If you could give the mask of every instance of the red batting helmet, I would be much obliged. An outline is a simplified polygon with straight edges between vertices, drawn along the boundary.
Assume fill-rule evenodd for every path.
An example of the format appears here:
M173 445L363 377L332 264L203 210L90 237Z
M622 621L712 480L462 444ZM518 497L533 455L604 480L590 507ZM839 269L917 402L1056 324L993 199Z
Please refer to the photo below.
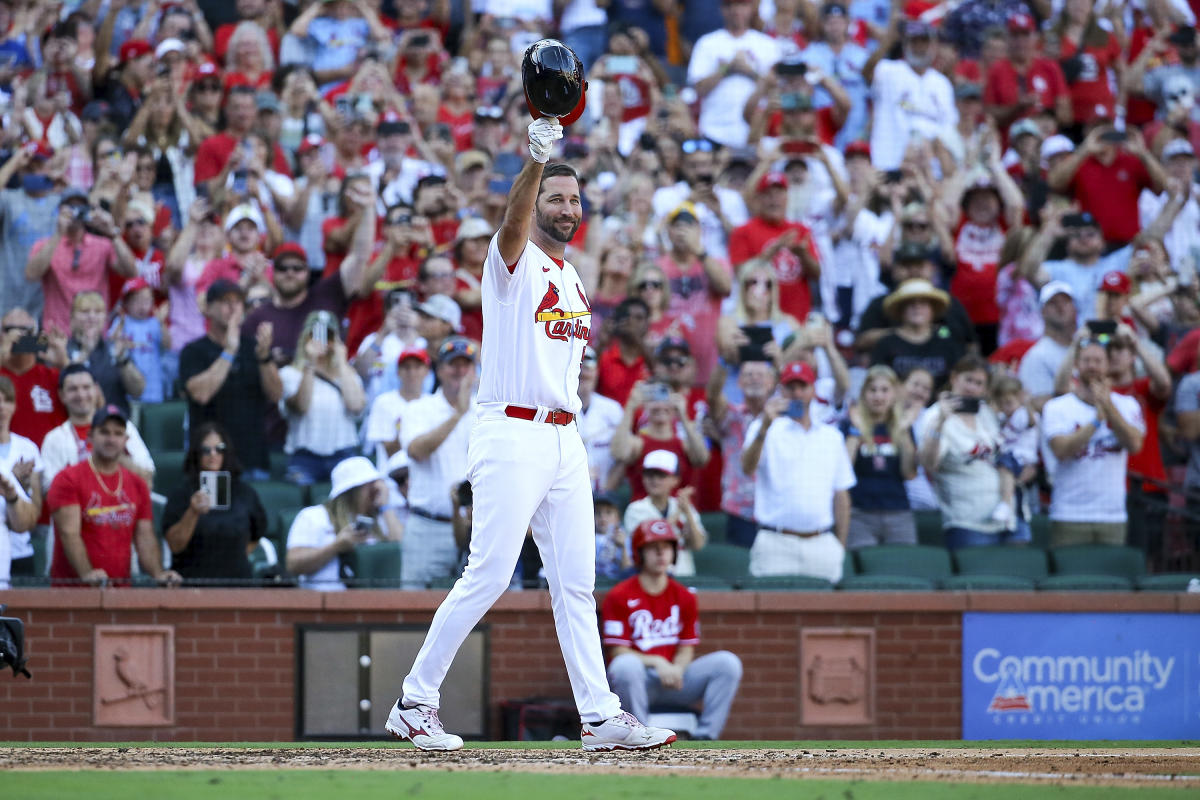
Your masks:
M635 530L633 534L631 547L633 560L639 570L642 566L642 549L651 542L666 541L673 545L676 556L678 552L678 538L673 527L663 519L653 519L642 522Z

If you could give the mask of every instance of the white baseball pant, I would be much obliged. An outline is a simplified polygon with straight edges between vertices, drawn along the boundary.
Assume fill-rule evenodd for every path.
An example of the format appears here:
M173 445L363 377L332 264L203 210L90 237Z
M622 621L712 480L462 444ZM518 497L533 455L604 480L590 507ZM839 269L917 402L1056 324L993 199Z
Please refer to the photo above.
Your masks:
M468 473L473 493L473 529L467 567L436 612L424 642L403 685L403 703L439 707L440 687L455 655L468 634L509 585L527 529L530 525L543 562L551 598L555 625L577 708L583 722L599 722L620 714L619 698L609 690L598 630L594 595L595 573L594 516L586 450L575 423L565 426L507 418L497 409L482 410L471 432L468 456Z

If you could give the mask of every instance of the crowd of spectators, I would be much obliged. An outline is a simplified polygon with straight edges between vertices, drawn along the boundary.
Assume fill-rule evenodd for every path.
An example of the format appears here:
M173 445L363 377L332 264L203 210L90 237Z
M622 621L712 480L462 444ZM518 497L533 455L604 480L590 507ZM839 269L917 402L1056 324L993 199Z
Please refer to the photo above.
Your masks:
M400 541L405 586L425 586L454 576L469 540L470 491L465 472L483 317L480 298L483 258L527 149L520 58L529 43L555 35L576 50L589 74L587 108L554 153L578 171L586 215L566 254L583 278L592 313L579 390L596 503L598 570L612 579L631 574L630 533L645 520L665 519L678 531L676 574L686 575L711 536L750 549L750 572L840 578L846 548L917 542L916 514L939 509L946 547L1030 543L1032 520L1049 516L1049 544L1131 543L1155 563L1195 557L1200 506L1200 220L1197 4L1186 0L494 0L0 0L0 586L34 571L34 544L53 542L53 579L95 583L129 577L129 548L160 582L247 580L275 515L254 489L273 477L303 488L311 500L267 557L306 585L340 584L354 569L346 554L364 542ZM143 411L161 402L187 403L188 451L181 485L155 485L156 460L184 455L149 451L136 427ZM215 509L198 480L212 470L232 474L229 502ZM156 547L140 483L164 497ZM720 511L723 531L703 521Z

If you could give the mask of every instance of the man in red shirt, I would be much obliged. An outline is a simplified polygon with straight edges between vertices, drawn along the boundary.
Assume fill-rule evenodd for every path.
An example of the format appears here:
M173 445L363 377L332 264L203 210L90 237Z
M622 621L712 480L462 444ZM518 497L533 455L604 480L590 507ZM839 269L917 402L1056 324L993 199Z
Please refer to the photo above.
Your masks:
M997 61L988 72L984 92L985 108L995 119L1001 130L1006 130L1015 120L1045 111L1052 112L1061 126L1068 126L1072 120L1071 98L1065 79L1057 62L1051 59L1038 56L1038 40L1035 20L1027 14L1018 13L1008 19L1008 58Z
M236 0L235 5L238 21L219 25L214 34L213 55L217 61L224 63L230 39L235 29L241 22L248 21L253 22L263 29L266 33L273 54L278 60L281 41L277 21L273 19L273 4L264 0Z
M29 344L37 344L26 338L37 335L37 326L32 316L24 309L16 308L5 314L2 320L3 331L0 335L0 374L9 378L13 383L16 393L16 408L10 426L11 431L29 439L40 448L45 434L65 421L67 415L58 396L58 370L39 361L36 350L30 351Z
M1048 186L1055 192L1073 194L1081 209L1093 215L1110 247L1118 247L1129 243L1141 230L1138 211L1138 199L1142 189L1148 188L1155 194L1161 193L1166 185L1167 176L1160 163L1147 149L1138 130L1118 131L1109 125L1100 125L1092 129L1078 148L1051 168L1047 176Z
M135 547L142 569L162 585L175 586L182 582L181 576L172 570L163 569L158 540L153 527L150 493L145 481L119 463L127 445L126 418L116 406L110 405L95 412L89 436L92 451L88 458L61 471L54 479L45 500L53 515L56 537L50 571L51 580L58 585L105 585L109 580L126 582L130 576L131 549Z
M729 259L736 269L743 263L753 257L763 257L773 265L779 282L779 297L781 310L799 320L805 319L811 307L810 281L820 277L820 264L810 229L800 222L789 222L786 218L788 198L788 179L781 173L766 173L758 183L758 214L731 233L729 243Z
M635 383L649 376L644 341L648 330L649 312L647 304L639 298L625 298L614 310L610 318L614 342L599 356L596 392L625 406Z
M714 740L720 737L741 679L742 663L733 652L718 651L695 658L695 647L700 642L698 608L694 592L668 575L679 547L673 527L663 519L643 521L632 534L632 556L639 573L616 585L604 599L602 610L602 642L611 648L608 675L610 686L630 712L645 724L653 704L691 706L702 701L703 707L692 739Z
M256 88L249 86L235 86L229 90L225 103L225 130L207 138L202 142L196 152L194 168L194 181L196 185L209 184L210 191L225 181L229 169L237 166L241 160L231 158L252 132L257 118ZM276 142L271 170L291 176L288 160L280 147Z

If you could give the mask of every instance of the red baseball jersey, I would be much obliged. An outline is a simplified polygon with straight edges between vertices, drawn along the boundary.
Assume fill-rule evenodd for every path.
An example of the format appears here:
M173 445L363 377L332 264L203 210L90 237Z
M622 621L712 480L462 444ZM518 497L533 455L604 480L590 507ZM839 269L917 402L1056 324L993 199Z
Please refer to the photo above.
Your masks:
M680 645L697 645L700 640L696 597L692 591L673 579L668 578L667 588L659 595L650 595L642 587L636 575L616 585L605 598L602 608L602 640L604 644L629 647L643 653L658 655L672 661Z
M149 488L143 480L125 467L99 480L86 460L63 469L55 476L46 498L46 504L53 509L74 505L80 508L80 534L93 568L103 568L111 579L124 579L130 576L130 556L135 528L139 521L153 519ZM56 538L49 577L60 581L79 577L66 557L60 540Z

